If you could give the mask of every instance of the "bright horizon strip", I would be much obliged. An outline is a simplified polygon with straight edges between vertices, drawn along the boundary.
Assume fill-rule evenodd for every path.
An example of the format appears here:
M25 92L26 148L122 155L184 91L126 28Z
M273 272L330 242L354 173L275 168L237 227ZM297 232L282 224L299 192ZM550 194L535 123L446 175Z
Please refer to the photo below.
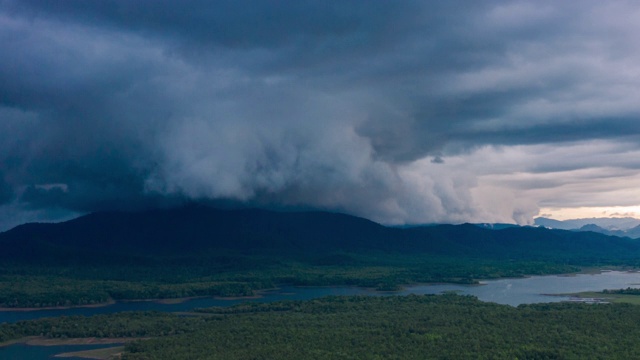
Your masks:
M640 206L617 206L613 207L586 207L564 208L541 208L537 217L546 217L558 220L564 220L586 218L627 217L640 218Z

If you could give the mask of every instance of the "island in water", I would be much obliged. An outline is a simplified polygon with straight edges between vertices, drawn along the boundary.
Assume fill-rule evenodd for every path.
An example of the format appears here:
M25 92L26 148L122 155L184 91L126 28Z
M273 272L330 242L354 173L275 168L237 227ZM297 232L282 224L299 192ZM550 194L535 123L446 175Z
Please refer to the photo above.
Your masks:
M393 228L348 215L318 212L276 212L264 210L219 210L192 204L183 208L130 213L120 212L96 213L58 224L26 224L0 234L0 246L8 251L0 253L0 307L9 312L85 307L93 310L133 301L176 303L215 298L235 305L182 310L178 312L141 311L65 316L17 321L0 325L0 339L8 350L20 343L59 345L95 343L117 343L112 349L81 349L81 356L132 359L152 359L209 358L289 358L322 359L342 353L387 358L402 352L404 358L444 357L449 358L470 358L480 353L490 358L578 358L607 350L621 356L639 350L629 342L636 334L627 323L637 309L625 303L601 306L567 303L511 306L482 301L463 294L423 295L398 295L418 284L455 284L459 286L483 286L481 281L539 275L576 273L589 268L633 269L639 265L640 244L632 239L593 233L529 227L487 227L472 224ZM262 291L282 287L347 287L375 292L384 296L350 296L311 298L307 300L261 302Z

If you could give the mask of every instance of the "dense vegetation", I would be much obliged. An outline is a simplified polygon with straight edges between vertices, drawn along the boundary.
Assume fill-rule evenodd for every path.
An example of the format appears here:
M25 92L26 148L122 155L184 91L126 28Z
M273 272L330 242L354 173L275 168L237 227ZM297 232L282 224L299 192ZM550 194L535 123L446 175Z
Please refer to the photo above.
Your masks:
M193 264L164 264L110 267L0 267L0 306L14 308L86 305L103 303L109 300L152 299L161 299L200 296L249 296L261 289L272 288L280 284L289 284L303 286L344 285L371 287L380 290L396 290L400 285L419 282L442 282L471 283L478 279L522 276L528 274L564 273L578 270L577 267L554 263L458 259L438 257L383 254L363 255L342 253L299 261L253 256L228 257L225 263Z
M79 316L62 317L23 321L12 324L0 324L0 342L31 336L36 336L54 339L79 338L91 337L104 338L154 337L181 334L201 329L206 317L180 317L172 314L159 312L123 312L109 315L97 315L89 317Z
M380 297L335 297L303 302L243 305L228 309L212 309L207 312L220 315L216 320L204 323L202 329L189 334L133 343L127 346L126 359L327 359L635 359L640 351L638 319L640 315L640 307L629 305L543 304L514 307L481 302L471 297L452 295L434 296Z
M636 295L636 296L640 295L640 289L638 288L633 288L629 287L625 289L605 290L601 292L604 294L611 294L630 295Z
M471 225L445 225L402 229L385 227L367 220L345 215L315 212L303 213L284 213L255 210L222 211L192 205L181 209L128 213L97 213L59 224L27 224L0 234L0 307L40 307L97 304L110 300L190 297L195 296L243 296L284 283L296 285L353 285L393 291L403 284L421 282L443 282L472 283L478 279L531 274L547 274L577 271L580 266L617 265L638 265L640 241L593 234L533 228L503 227L493 230Z
M228 212L189 206L184 209L131 214L119 213L94 214L61 224L28 224L0 234L0 307L40 307L97 304L112 300L191 297L196 296L245 296L280 284L303 285L352 285L393 291L403 284L422 282L474 283L478 279L572 272L583 266L618 265L639 266L640 241L597 234L514 227L493 230L471 225L448 225L405 229L389 228L361 219L338 214L316 213L278 213L254 210ZM633 321L640 318L640 306L623 305L547 304L512 307L480 302L472 297L446 295L394 297L335 297L303 302L240 305L232 308L201 309L197 316L186 317L152 312L34 320L0 325L0 342L32 335L53 338L78 337L154 337L127 345L126 359L359 359L422 359L426 358L487 359L566 359L633 358L640 350L637 340L640 330Z
M124 359L377 359L635 359L640 351L638 319L640 315L640 306L622 304L592 305L572 303L537 304L514 307L481 302L471 296L443 295L372 297L330 297L307 301L293 301L263 304L243 304L228 308L201 309L202 316L185 317L154 312L135 312L87 317L78 316L36 320L0 325L0 340L31 336L44 336L52 338L85 337L154 337L128 344Z

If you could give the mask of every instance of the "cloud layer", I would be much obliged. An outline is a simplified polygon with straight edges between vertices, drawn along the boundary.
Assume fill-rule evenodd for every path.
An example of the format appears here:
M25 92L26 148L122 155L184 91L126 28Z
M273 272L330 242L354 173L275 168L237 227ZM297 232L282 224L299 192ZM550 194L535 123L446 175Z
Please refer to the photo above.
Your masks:
M25 220L52 219L95 210L170 206L187 200L236 202L254 206L291 206L344 211L387 223L490 221L529 223L540 207L640 205L640 193L633 188L640 178L640 101L640 9L635 2L475 1L420 2L214 1L1 1L0 6L0 215L0 229Z

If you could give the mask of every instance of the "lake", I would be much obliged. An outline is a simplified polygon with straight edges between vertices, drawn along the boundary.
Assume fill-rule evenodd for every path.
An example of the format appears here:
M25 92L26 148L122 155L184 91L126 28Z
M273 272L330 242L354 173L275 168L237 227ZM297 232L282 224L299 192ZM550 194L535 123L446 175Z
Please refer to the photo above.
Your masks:
M592 291L601 291L607 289L618 289L630 287L640 287L640 272L604 271L596 274L557 275L547 276L535 276L524 278L512 278L482 281L480 285L473 285L469 286L448 284L410 286L399 293L403 295L414 294L435 294L447 291L455 291L461 294L472 295L483 301L515 306L524 304L567 301L571 297L563 296L548 296L555 294L562 294Z
M512 278L482 281L480 285L434 284L411 285L398 292L380 292L368 289L353 287L299 287L285 286L275 290L264 292L262 297L230 300L211 298L197 298L174 304L167 304L151 301L142 301L120 302L103 307L26 311L0 311L0 323L60 316L105 314L126 311L158 311L173 312L188 311L198 307L229 306L244 302L271 302L285 300L304 300L333 295L366 295L379 296L383 295L436 294L448 291L454 291L462 294L475 296L484 301L514 306L531 303L566 301L568 297L543 295L547 294L562 294L589 291L600 291L606 289L617 289L631 287L640 287L640 272L605 271L593 274L534 276L523 278Z
M562 296L550 296L545 294L562 294L589 291L600 291L606 289L617 289L631 287L640 287L640 272L603 271L595 274L536 276L524 278L513 278L482 281L480 285L430 284L411 285L398 292L378 292L373 290L353 287L294 287L286 286L276 290L264 292L263 297L251 299L235 299L231 300L208 298L198 298L175 304L164 304L151 301L119 302L105 307L31 311L29 312L0 312L0 323L48 317L78 315L90 315L130 311L146 311L151 310L172 312L189 310L200 307L229 306L244 302L271 302L285 300L305 300L334 295L365 295L376 296L420 294L437 294L449 291L454 291L460 294L473 295L484 301L515 306L522 304L567 301L570 297ZM13 345L0 349L0 359L49 359L52 354L84 349L78 346L68 347L61 351L51 348L47 349L37 346Z

